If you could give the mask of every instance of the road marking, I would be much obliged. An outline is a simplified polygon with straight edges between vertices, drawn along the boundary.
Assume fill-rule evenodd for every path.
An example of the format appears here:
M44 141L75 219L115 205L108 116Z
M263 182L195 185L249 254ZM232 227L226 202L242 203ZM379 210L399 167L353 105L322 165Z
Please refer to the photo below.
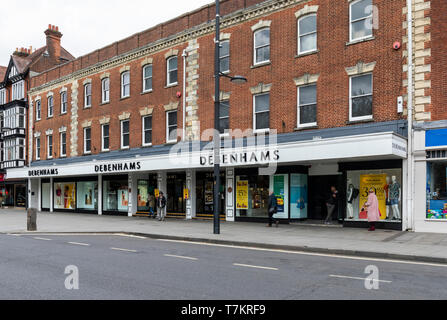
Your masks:
M198 259L196 258L183 256L173 255L166 254L163 256L167 257L176 258L190 260L197 261Z
M385 262L401 264L417 265L439 267L447 268L447 264L433 263L412 261L387 259L381 258L377 258L359 257L343 255L331 254L316 253L300 251L295 251L279 249L257 248L253 247L241 246L218 244L197 242L191 241L178 240L164 239L156 239L159 241L177 243L192 244L196 245L209 246L241 249L254 251L258 251L271 252L293 254L298 255L302 255L324 257L328 257L340 259L357 260L366 261Z
M83 243L73 242L68 242L68 244L76 245L81 246L90 246L90 244Z
M111 250L120 251L128 252L137 253L137 252L138 251L134 250L119 248L110 248Z
M240 264L234 263L236 264L232 264L235 266L251 268L261 269L277 271L279 270L278 268L266 267L260 266L248 265L244 264Z
M10 236L19 237L22 235L16 234L7 234Z
M388 283L392 283L392 281L383 280L379 280L366 278L354 277L338 275L329 275L329 277L334 278L348 279L357 280L363 280L361 281L369 280L367 281L371 280L377 282Z
M50 241L52 241L52 239L38 237L34 237L35 240Z

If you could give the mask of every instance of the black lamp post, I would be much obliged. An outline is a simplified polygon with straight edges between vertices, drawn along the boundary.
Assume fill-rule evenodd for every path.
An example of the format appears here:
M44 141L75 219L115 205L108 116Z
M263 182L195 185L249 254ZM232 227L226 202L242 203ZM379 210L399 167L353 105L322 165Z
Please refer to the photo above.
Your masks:
M247 82L247 79L241 76L236 76L232 77L228 75L224 74L220 71L220 1L216 0L216 24L215 47L215 97L214 130L214 135L213 139L214 143L214 203L214 234L220 234L220 213L219 207L220 201L219 197L220 185L220 150L221 146L219 113L220 109L220 77L222 76L230 79L232 83L241 84Z

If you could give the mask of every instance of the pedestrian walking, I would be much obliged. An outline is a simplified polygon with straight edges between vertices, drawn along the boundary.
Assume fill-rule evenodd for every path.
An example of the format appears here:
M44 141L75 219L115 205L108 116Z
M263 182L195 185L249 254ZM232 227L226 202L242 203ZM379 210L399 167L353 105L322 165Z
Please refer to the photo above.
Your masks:
M380 220L381 217L379 209L379 204L378 199L373 188L370 188L369 193L368 199L365 203L362 209L362 211L363 211L367 210L367 214L368 220L370 224L370 227L368 231L375 231L375 223Z
M156 212L155 196L153 194L149 194L148 200L149 206L149 218L154 218L154 220L156 216Z
M325 220L325 224L330 224L330 221L332 221L332 216L337 207L339 198L339 194L335 186L331 186L331 191L329 199L326 201L327 211L328 211L327 216Z
M158 220L161 221L165 221L166 213L166 205L167 203L166 198L162 192L159 193L159 197L157 200L158 216Z
M278 212L277 201L276 196L275 196L273 191L270 191L269 196L268 202L268 206L269 224L268 223L267 227L272 227L272 224L275 223L277 228L279 226L279 222L278 220L273 218L274 215Z

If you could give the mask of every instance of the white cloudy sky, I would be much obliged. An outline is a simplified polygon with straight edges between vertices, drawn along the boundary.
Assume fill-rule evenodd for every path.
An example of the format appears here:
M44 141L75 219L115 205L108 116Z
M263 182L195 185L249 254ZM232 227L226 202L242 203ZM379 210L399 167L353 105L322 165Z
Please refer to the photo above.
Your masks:
M83 55L121 39L203 6L215 2L211 0L79 0L75 1L57 0L0 0L0 5L2 13L0 21L0 65L5 66L9 63L10 56L17 47L27 47L39 48L45 45L45 37L44 32L50 24L56 25L63 34L62 46L77 57Z

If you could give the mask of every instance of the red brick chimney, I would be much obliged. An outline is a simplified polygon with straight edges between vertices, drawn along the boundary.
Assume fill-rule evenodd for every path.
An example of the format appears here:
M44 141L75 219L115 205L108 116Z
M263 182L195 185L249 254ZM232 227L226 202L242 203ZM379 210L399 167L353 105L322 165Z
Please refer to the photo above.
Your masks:
M45 32L46 38L47 50L51 60L52 60L56 63L59 63L61 54L61 41L62 33L59 32L59 28L50 24Z

